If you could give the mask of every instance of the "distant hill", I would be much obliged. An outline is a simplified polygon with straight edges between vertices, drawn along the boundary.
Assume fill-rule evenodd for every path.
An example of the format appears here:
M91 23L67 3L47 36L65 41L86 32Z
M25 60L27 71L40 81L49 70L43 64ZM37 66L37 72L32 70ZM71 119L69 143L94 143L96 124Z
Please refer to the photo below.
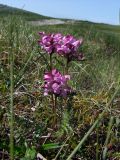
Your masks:
M13 7L1 4L0 5L0 18L2 18L9 15L15 15L20 16L26 20L29 21L37 21L39 22L40 20L44 20L57 19L55 18L54 18L42 15L28 11L24 10L25 9L20 9ZM117 36L120 36L120 26L118 25L112 25L100 23L96 23L87 21L75 20L65 19L57 18L58 20L62 20L68 22L70 23L68 24L76 24L78 27L83 28L87 30L89 30L91 27L93 31L97 30L98 32L98 30L104 32L108 34L117 34Z
M11 15L16 15L21 16L27 20L29 21L34 20L46 19L50 19L50 17L45 16L35 13L21 9L16 8L1 4L0 5L0 18L3 17L7 16L13 14Z

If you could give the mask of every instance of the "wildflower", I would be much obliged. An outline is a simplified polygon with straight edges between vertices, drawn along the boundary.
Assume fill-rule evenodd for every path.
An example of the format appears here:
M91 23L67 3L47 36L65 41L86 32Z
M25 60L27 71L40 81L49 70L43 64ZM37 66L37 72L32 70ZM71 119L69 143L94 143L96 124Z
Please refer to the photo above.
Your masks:
M70 76L68 75L63 75L58 71L55 69L51 70L53 71L47 72L45 73L44 77L44 81L45 83L43 89L44 87L44 95L53 94L57 95L58 96L66 97L71 91L71 88L68 86L67 81L70 80Z
M55 53L56 52L56 48L59 42L62 37L63 36L59 33L55 34L45 34L45 32L41 32L38 34L42 37L41 38L38 42L40 46L41 44L42 49L44 50L49 54Z
M69 35L65 36L60 41L57 46L57 53L58 53L63 56L67 58L69 62L72 60L81 60L83 59L83 55L78 53L78 51L77 51L80 46L81 46L83 41L82 39L78 40L76 40L73 36Z

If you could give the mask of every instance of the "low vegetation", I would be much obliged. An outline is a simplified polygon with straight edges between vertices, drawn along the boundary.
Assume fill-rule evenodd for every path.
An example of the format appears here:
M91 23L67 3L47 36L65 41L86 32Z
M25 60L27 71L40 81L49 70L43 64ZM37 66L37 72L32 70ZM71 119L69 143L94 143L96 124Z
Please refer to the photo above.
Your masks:
M0 159L5 160L9 159L22 160L32 160L39 159L43 156L41 159L53 160L63 160L67 159L80 160L119 160L120 158L120 85L120 27L104 24L97 24L89 22L79 21L69 24L65 24L50 26L33 26L27 23L26 20L34 20L41 17L39 16L28 12L19 14L16 16L9 14L9 15L0 10L0 15L1 19L0 24ZM79 52L84 54L84 60L80 61L71 61L69 68L69 73L71 76L70 85L75 92L67 97L67 99L59 97L57 103L55 115L53 112L51 98L50 96L44 96L43 91L44 80L43 77L46 70L49 70L49 56L41 47L38 43L40 38L38 32L43 31L46 33L60 33L64 35L72 35L77 39L83 38L83 45L80 47ZM54 67L61 71L65 68L65 58L54 55L53 63ZM56 115L56 121L54 124L54 116Z

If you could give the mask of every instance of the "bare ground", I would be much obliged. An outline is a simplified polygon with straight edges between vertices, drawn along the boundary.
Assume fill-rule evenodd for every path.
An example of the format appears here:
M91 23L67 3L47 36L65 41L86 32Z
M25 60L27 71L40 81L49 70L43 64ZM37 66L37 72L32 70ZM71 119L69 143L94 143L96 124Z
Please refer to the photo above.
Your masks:
M43 20L34 21L30 21L27 23L37 26L50 25L64 24L68 23L66 24L70 23L72 23L70 24L77 22L74 20L67 20L67 21L56 19L51 19L47 20L49 19L45 19Z

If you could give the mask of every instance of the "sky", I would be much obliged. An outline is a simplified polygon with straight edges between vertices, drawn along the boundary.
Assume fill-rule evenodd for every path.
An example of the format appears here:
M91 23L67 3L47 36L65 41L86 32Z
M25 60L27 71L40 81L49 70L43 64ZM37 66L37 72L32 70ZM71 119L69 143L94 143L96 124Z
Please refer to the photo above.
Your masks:
M0 4L4 4L19 8L37 13L48 16L60 18L67 18L74 19L85 20L102 23L115 24L119 24L119 16L120 0L0 0Z

